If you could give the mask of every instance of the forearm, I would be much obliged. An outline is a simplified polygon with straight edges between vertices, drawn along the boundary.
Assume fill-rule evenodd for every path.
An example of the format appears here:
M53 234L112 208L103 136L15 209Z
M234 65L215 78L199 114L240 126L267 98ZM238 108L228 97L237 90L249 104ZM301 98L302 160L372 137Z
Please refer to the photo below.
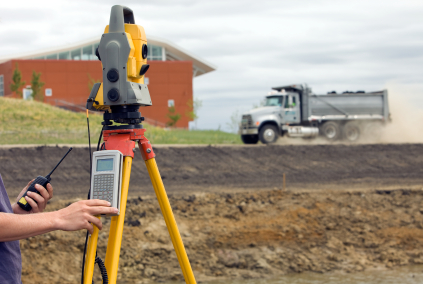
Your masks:
M0 242L12 241L26 238L42 234L58 229L56 219L57 210L56 212L52 212L32 214L23 215L4 213L0 213Z

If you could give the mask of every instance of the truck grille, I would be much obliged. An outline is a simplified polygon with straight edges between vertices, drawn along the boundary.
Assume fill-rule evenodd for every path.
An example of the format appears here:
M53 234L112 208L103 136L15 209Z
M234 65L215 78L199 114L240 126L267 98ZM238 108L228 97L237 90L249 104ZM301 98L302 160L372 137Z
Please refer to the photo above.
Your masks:
M253 126L252 118L251 115L243 115L242 117L241 126L244 128L249 128Z

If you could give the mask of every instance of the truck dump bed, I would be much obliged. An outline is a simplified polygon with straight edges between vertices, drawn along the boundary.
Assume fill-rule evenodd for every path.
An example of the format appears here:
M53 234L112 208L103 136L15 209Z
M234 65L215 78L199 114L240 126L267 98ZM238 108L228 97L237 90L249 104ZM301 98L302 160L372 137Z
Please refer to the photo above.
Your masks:
M346 120L355 119L378 120L389 120L389 111L387 93L385 89L384 91L368 93L347 93L339 94L317 95L302 94L303 107L302 111L303 111L302 119L310 121L319 120Z

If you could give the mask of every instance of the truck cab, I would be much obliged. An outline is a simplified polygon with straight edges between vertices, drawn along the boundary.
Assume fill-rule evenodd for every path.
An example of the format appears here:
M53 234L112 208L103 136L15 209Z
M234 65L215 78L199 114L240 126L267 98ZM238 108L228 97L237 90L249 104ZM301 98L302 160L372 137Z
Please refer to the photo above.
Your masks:
M284 124L285 123L300 123L300 107L299 109L300 104L299 95L296 93L288 93L284 92L284 93L277 95L272 95L266 96L265 102L263 107L265 108L267 107L278 106L279 110L280 122Z
M282 125L298 125L301 121L300 105L301 105L299 93L293 92L287 92L283 89L280 91L273 90L265 98L264 105L261 107L253 109L248 112L243 114L239 132L244 143L249 144L253 144L257 143L259 139L264 143L270 143L275 142L279 135L283 135Z

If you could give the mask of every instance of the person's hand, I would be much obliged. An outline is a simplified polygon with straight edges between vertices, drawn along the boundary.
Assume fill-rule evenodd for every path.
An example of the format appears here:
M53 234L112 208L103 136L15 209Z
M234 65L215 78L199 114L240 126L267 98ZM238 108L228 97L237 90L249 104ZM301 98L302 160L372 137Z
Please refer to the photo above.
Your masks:
M40 192L41 196L35 192L29 192L25 198L28 203L32 208L30 211L25 211L16 203L12 204L12 209L15 214L25 214L38 213L43 212L47 205L47 203L53 196L53 188L49 182L45 188L38 184L34 187ZM23 189L17 197L16 202L18 202L30 185L34 180L31 180Z
M76 202L65 208L55 212L56 214L57 229L65 231L74 231L83 229L87 229L91 235L93 232L93 224L101 230L102 228L102 223L100 219L95 216L103 214L114 214L118 212L117 208L110 207L110 203L103 200L94 199L92 200L84 200Z

